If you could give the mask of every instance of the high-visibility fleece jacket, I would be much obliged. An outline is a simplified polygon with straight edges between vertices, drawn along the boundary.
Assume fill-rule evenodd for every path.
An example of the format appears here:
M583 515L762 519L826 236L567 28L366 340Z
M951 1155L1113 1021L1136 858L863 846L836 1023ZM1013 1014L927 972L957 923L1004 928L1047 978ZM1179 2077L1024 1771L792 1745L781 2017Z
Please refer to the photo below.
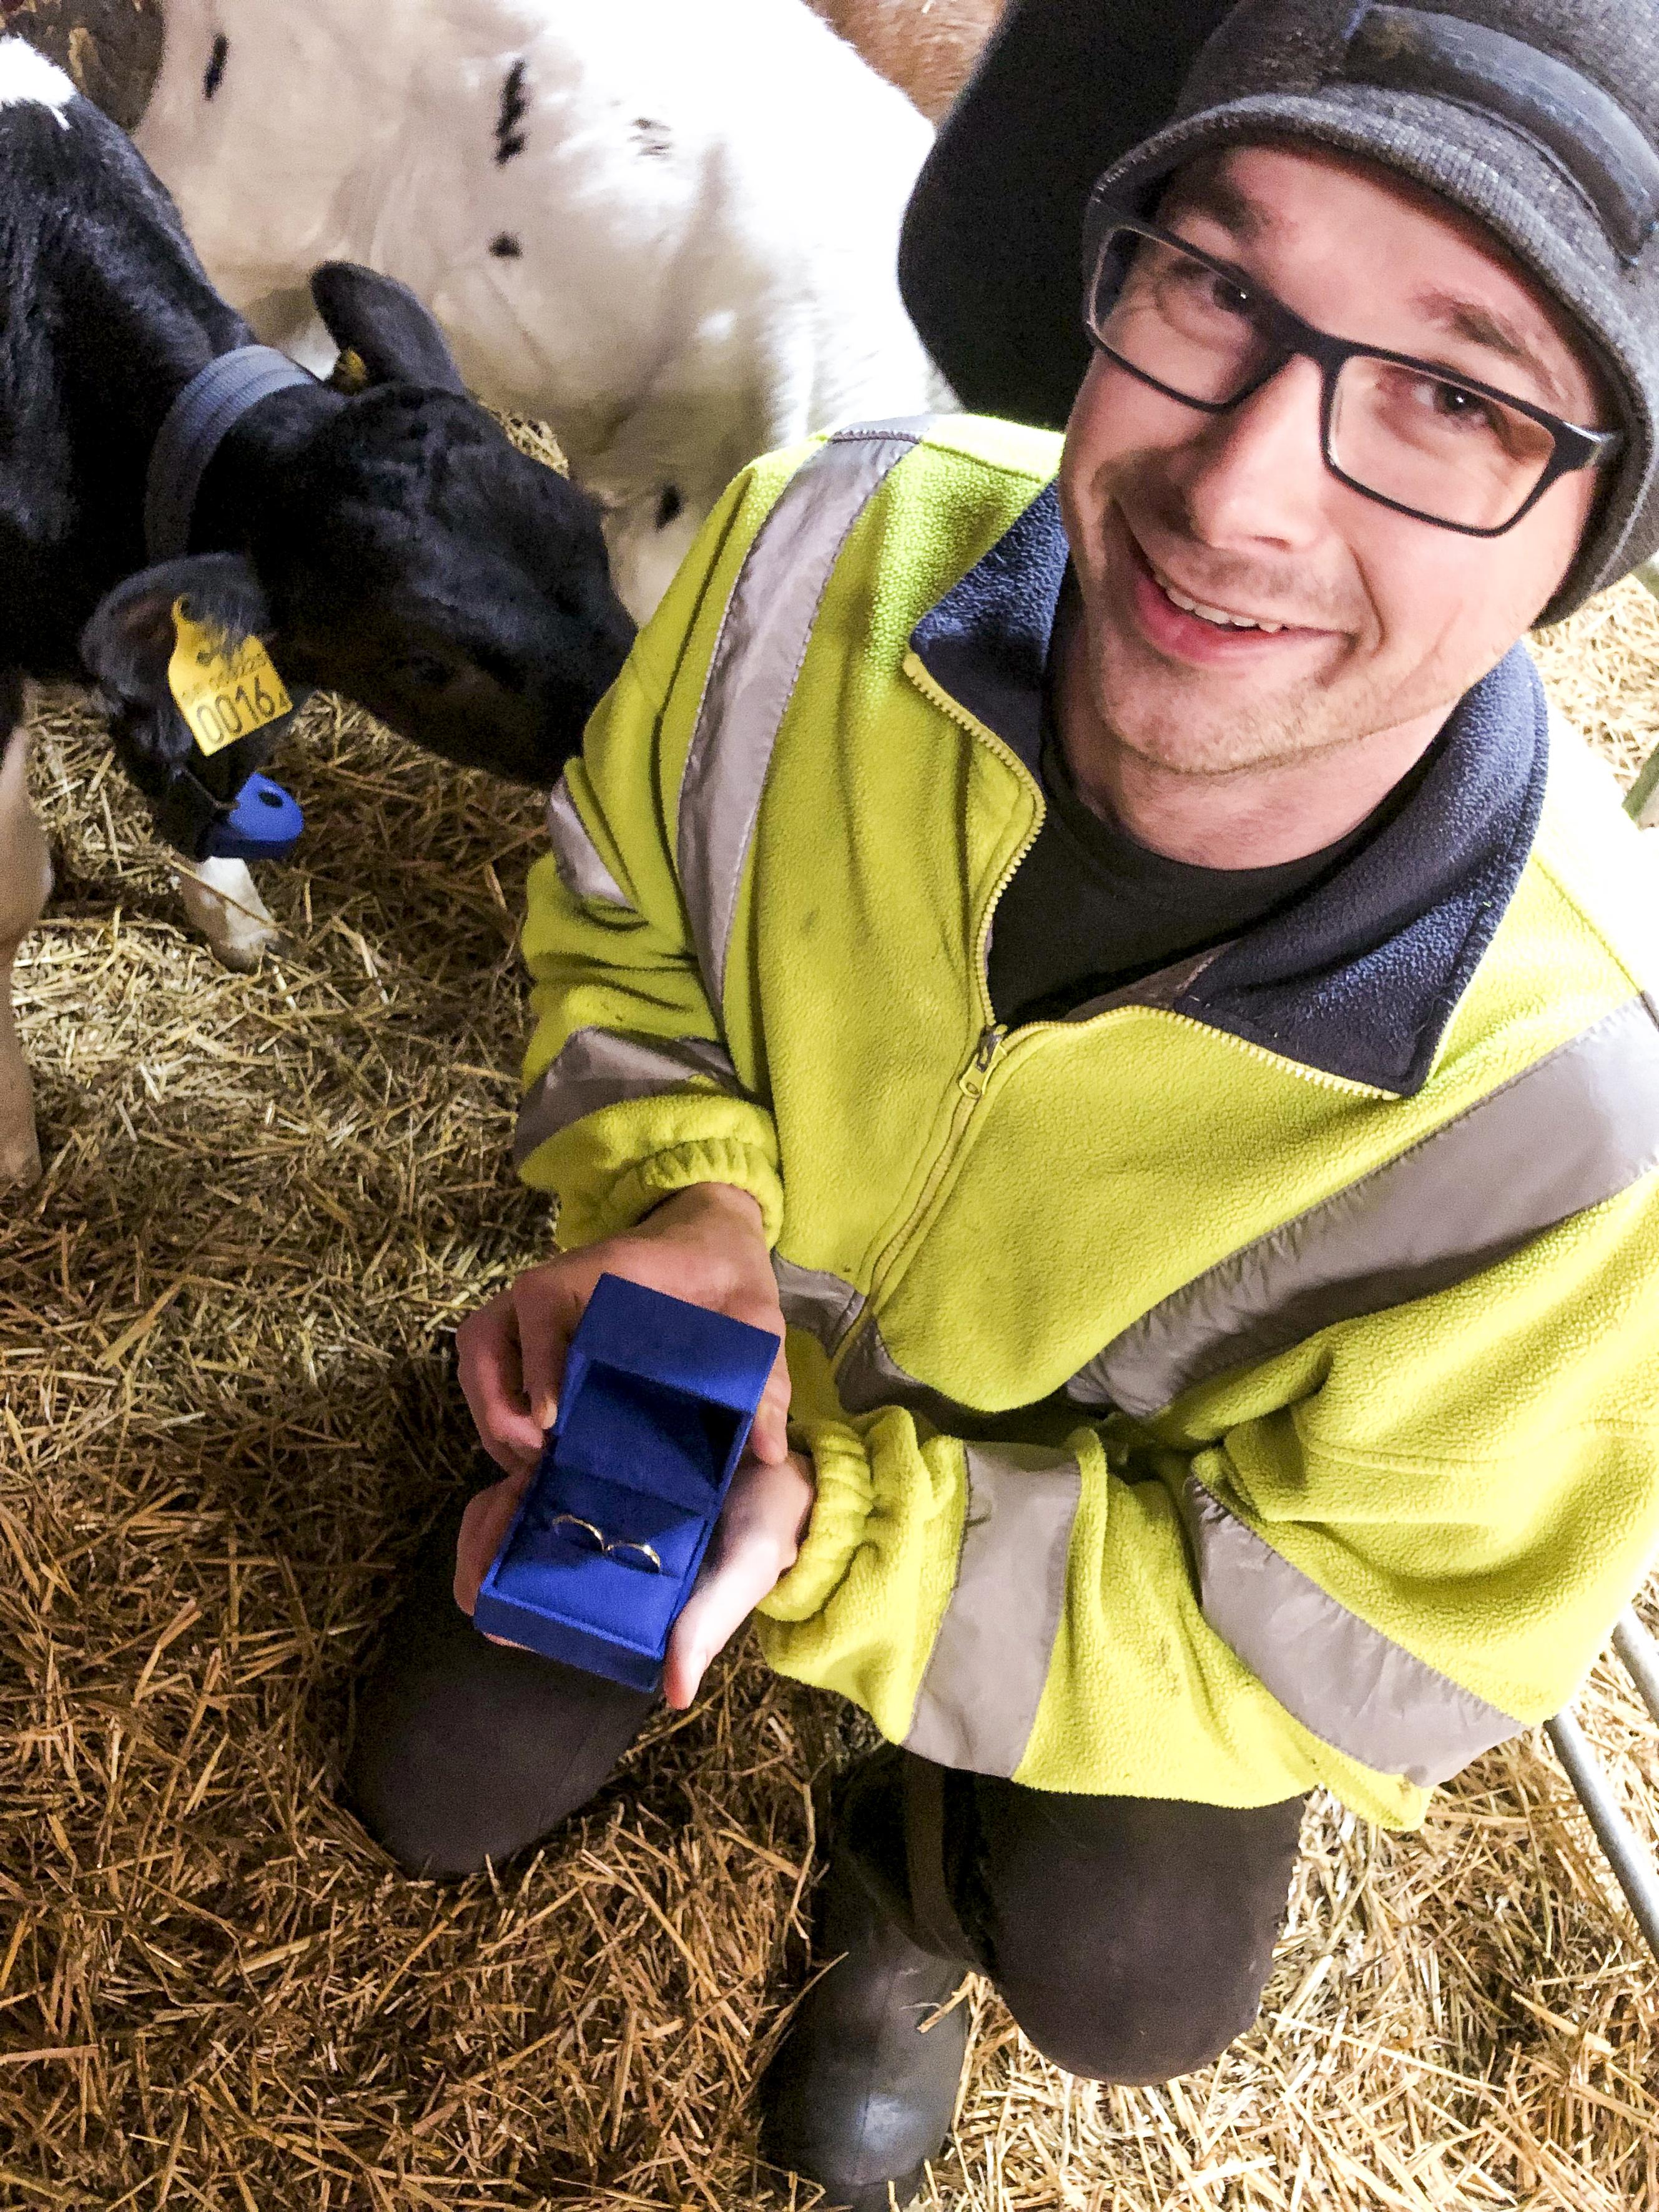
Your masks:
M999 896L1039 830L1042 678L1066 561L1053 436L981 420L860 428L754 465L729 491L595 720L549 806L552 852L532 870L525 945L536 988L516 1155L527 1181L557 1195L567 1249L622 1231L677 1188L720 1180L760 1201L788 1323L794 1432L814 1460L818 1494L798 1562L762 1607L762 1644L776 1668L854 1699L887 1735L934 1760L1048 1790L1261 1805L1323 1784L1362 1814L1409 1826L1437 1780L1567 1700L1659 1545L1659 1039L1650 945L1650 866L1603 769L1549 720L1532 662L1519 648L1465 699L1409 803L1328 880L1231 943L1070 1012L1004 1033L991 1012L985 956Z

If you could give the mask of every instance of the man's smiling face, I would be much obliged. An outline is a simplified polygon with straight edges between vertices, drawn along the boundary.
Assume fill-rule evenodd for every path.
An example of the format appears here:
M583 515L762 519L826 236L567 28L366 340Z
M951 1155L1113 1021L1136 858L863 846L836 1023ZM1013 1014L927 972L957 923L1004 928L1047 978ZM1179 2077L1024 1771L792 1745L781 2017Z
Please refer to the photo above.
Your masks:
M1565 475L1506 535L1479 539L1390 511L1332 476L1321 455L1321 371L1299 357L1228 413L1209 415L1161 393L1102 355L1085 380L1069 425L1059 489L1082 601L1080 652L1087 708L1121 747L1164 769L1207 776L1309 757L1449 711L1534 622L1569 570L1598 489L1594 470ZM1564 317L1479 226L1376 165L1310 148L1260 144L1231 150L1176 177L1154 220L1243 274L1322 331L1425 360L1589 428L1613 426L1599 381ZM1279 629L1244 629L1215 617L1249 617Z

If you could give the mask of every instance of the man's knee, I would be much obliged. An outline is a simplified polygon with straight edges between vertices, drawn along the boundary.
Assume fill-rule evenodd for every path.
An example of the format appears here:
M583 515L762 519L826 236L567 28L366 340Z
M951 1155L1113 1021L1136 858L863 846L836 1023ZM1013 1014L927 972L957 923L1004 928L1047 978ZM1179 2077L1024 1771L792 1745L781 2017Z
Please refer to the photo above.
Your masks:
M482 1870L487 1861L511 1856L519 1839L506 1834L491 1817L494 1808L472 1792L444 1790L434 1769L439 1765L393 1731L378 1726L366 1732L360 1727L350 1745L342 1779L343 1799L374 1838L405 1873L417 1876L457 1879Z
M1073 2074L1126 2085L1167 2080L1208 2064L1250 2027L1258 2012L1297 1848L1302 1802L1248 1810L1129 1799L1066 1798L981 1780L974 1791L973 1887L987 1966L1021 2029L1043 2054Z
M653 1702L648 1696L522 1650L491 1644L459 1612L447 1589L447 1559L453 1559L453 1530L439 1531L417 1565L410 1594L388 1626L381 1656L362 1689L343 1778L345 1799L376 1840L410 1874L458 1878L506 1860L538 1842L599 1790L638 1731Z
M1063 1935L1057 1934L1054 1953L1046 1961L1027 1959L1012 1969L1000 1965L996 1986L1024 2036L1045 2058L1079 2077L1127 2087L1162 2082L1200 2069L1217 2058L1253 2024L1260 2006L1261 1984L1248 1975L1218 1990L1212 1977L1185 1973L1172 1988L1170 1976L1152 1970L1099 1984L1079 1975L1066 1953Z

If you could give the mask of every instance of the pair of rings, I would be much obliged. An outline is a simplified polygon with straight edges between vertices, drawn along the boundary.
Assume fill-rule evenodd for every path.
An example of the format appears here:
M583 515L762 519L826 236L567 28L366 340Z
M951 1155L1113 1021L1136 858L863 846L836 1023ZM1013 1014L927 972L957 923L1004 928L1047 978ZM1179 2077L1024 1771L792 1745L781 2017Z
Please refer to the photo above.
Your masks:
M598 1525L570 1512L559 1512L547 1523L550 1531L566 1528L578 1532L596 1553L623 1565L659 1574L664 1571L659 1556L650 1544L641 1540L610 1539Z

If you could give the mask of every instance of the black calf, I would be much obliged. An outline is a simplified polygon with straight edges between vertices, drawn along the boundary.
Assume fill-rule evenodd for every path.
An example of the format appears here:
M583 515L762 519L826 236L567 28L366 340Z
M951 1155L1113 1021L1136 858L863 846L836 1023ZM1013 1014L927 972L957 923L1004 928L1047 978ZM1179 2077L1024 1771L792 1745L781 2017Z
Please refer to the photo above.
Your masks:
M325 685L359 701L404 735L454 761L534 785L550 784L628 652L633 625L612 592L596 513L566 481L517 451L465 389L438 325L402 285L342 264L319 270L313 292L332 337L358 357L368 388L350 397L313 381L265 397L228 433L202 476L185 561L150 567L143 528L146 470L158 430L179 395L212 359L252 342L249 329L215 293L184 235L171 202L125 136L21 40L0 39L0 671L97 678L115 703L115 739L147 788L191 743L166 687L172 603L182 592L263 637L289 688Z

